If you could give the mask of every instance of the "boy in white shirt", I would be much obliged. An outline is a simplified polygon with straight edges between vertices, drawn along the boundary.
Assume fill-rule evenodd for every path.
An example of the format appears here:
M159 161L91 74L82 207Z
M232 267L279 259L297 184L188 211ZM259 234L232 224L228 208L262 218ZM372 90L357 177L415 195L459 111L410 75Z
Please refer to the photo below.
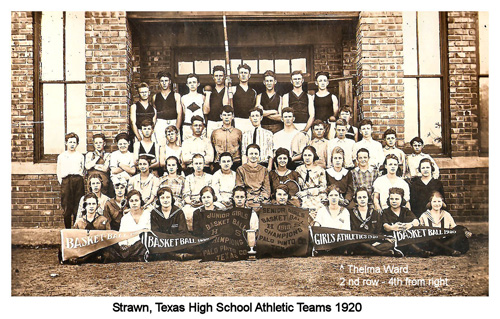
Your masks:
M63 212L65 228L69 229L75 223L79 200L85 194L83 177L84 171L84 167L85 160L83 155L79 152L75 150L79 143L79 139L78 135L72 132L65 136L66 151L62 152L57 159L57 176L58 180L61 185L61 205Z

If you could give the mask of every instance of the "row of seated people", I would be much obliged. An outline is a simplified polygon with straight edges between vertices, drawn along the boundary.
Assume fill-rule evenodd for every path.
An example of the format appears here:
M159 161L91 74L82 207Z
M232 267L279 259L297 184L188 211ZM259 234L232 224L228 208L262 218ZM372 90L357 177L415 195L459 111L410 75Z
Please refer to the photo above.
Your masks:
M114 180L117 197L108 204L103 215L98 212L98 197L93 193L89 193L83 197L83 213L75 225L75 229L134 231L144 229L170 234L191 234L201 237L205 228L203 216L206 212L223 209L216 205L218 198L212 186L204 186L199 194L202 205L194 211L192 229L188 229L187 221L182 209L175 205L174 192L170 187L161 187L158 192L158 199L150 205L146 205L139 190L132 190L126 194L126 182L122 180ZM411 210L405 207L405 190L396 186L389 189L389 196L386 200L388 207L379 214L369 202L369 191L364 187L358 188L354 194L354 207L349 209L341 205L342 197L338 186L332 185L325 190L327 200L315 213L311 213L312 225L317 226L379 234L391 235L393 231L406 230L416 226L438 227L444 229L450 229L458 227L452 216L445 210L446 205L440 192L434 191L428 199L425 211L418 219ZM372 244L366 243L348 246L345 250L334 249L333 253L356 254L373 254L383 256L393 256L414 255L425 257L441 254L458 256L468 250L467 238L471 235L467 230L447 239L429 241L423 244L413 244L396 249L392 241L385 241ZM73 263L95 261L97 257L106 262L144 260L146 251L138 236L121 242L113 248L72 261ZM282 184L277 187L276 195L271 204L296 206L297 202L293 200L287 185ZM247 193L244 187L238 185L233 191L231 207L248 208ZM250 229L258 229L258 208L253 207L250 222ZM111 208L116 200L125 205L121 209Z

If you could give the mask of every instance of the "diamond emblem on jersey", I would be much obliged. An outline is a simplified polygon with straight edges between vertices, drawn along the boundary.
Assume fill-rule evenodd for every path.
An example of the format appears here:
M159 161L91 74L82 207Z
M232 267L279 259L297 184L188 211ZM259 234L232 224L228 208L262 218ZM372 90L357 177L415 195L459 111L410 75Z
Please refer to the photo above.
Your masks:
M192 113L193 111L193 113L199 109L200 109L200 106L198 105L194 102L192 104L187 107L187 109L189 109Z

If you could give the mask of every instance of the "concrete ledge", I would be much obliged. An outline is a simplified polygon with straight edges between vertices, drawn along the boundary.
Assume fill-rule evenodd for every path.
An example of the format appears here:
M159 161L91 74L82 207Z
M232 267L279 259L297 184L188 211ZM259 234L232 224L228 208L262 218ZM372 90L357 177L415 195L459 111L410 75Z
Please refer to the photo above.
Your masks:
M440 169L446 169L467 168L489 168L489 157L454 157L452 158L433 158Z
M60 229L52 229L30 228L15 228L11 230L12 245L38 246L41 245L60 245ZM462 224L465 226L475 235L488 235L489 229L489 224L486 222L476 222L474 223L468 223Z
M35 164L30 162L11 162L11 174L16 175L16 174L27 175L38 174L36 175L51 174L57 174L57 163L39 163Z

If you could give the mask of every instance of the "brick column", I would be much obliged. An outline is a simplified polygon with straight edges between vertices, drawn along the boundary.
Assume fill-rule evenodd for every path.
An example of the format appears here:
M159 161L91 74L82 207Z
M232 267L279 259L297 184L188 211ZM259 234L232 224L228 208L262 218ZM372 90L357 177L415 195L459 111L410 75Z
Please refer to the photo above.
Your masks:
M89 142L93 134L100 132L104 133L108 139L108 145L113 144L113 138L117 133L128 131L128 107L130 103L131 69L132 51L130 31L125 12L86 12L85 38L86 48L86 78L87 114L87 135Z
M398 12L361 12L356 35L357 39L357 53L358 89L359 101L364 118L371 119L374 124L374 138L380 140L384 131L390 127L396 129L398 136L398 145L403 146L404 128L404 94L403 71L403 47L402 14Z
M451 135L451 144L452 156L474 156L478 154L479 148L479 135L478 124L479 120L478 99L477 56L476 50L477 30L477 12L450 12L447 19L448 25L448 44L449 66Z
M33 107L33 83L34 79L33 60L33 17L32 12L11 12L11 94L11 119L12 123L11 132L11 160L17 162L32 162L34 155L34 142L33 123L34 118Z

